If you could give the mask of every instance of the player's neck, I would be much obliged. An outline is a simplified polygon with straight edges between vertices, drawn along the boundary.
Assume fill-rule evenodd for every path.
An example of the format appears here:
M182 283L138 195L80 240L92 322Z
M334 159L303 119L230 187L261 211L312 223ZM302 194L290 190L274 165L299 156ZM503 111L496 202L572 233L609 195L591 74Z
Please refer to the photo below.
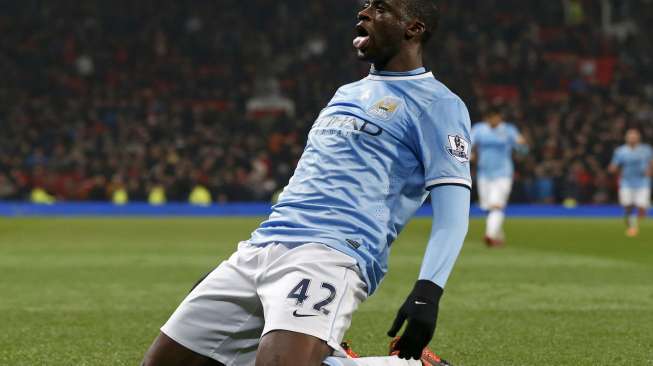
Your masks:
M378 71L399 72L406 72L418 69L419 68L424 67L421 51L416 49L406 49L384 62L377 62L373 63L374 69Z

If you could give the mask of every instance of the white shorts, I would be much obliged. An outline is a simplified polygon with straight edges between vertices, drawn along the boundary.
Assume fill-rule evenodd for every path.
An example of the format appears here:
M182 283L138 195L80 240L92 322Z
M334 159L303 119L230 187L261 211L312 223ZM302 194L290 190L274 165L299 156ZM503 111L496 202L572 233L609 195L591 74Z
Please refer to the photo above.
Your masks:
M641 208L649 208L651 204L651 192L650 188L641 188L637 189L631 188L620 188L619 193L619 198L621 206L635 206Z
M490 208L499 207L503 208L507 205L510 195L512 187L512 178L507 178L485 179L478 179L478 190L480 205L482 209L489 210Z
M256 354L260 338L272 330L284 330L307 334L323 340L335 350L334 354L341 355L340 343L351 323L352 314L367 296L366 285L360 276L356 261L351 257L321 244L288 245L274 244L259 247L242 242L232 256L212 272L186 297L161 330L166 335L188 349L213 359L227 366L246 366L255 364Z

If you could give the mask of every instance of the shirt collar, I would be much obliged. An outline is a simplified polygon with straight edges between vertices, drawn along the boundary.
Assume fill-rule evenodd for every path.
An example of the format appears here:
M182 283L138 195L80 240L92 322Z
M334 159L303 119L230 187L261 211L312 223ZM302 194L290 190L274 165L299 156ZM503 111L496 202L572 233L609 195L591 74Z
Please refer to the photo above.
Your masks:
M424 74L427 72L426 68L422 67L409 71L399 72L376 70L372 64L370 71L370 75L388 76L392 77L393 76L401 77L406 76L413 76L417 75Z

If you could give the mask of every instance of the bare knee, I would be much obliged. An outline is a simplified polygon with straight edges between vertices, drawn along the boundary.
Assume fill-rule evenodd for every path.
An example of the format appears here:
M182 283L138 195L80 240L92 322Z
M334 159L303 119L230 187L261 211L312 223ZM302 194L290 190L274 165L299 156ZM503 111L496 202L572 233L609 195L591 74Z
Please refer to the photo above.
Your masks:
M323 341L317 338L304 334L286 331L275 331L265 335L262 339L258 349L256 361L256 366L318 366L322 365L322 361L332 353L331 348Z
M140 366L221 366L223 365L214 360L196 353L182 346L164 334L162 332L155 340L147 352Z

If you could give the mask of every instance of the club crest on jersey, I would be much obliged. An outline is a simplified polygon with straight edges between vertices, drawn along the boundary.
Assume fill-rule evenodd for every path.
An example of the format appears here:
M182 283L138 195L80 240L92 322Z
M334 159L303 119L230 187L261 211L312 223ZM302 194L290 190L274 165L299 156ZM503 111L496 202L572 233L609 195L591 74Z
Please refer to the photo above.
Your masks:
M389 120L396 113L399 108L401 104L401 100L399 98L393 97L388 96L375 103L372 107L368 109L367 113L373 116L383 120Z
M471 144L459 135L448 135L449 143L449 147L448 145L447 150L451 156L452 156L461 163L469 162L470 158L470 146Z

